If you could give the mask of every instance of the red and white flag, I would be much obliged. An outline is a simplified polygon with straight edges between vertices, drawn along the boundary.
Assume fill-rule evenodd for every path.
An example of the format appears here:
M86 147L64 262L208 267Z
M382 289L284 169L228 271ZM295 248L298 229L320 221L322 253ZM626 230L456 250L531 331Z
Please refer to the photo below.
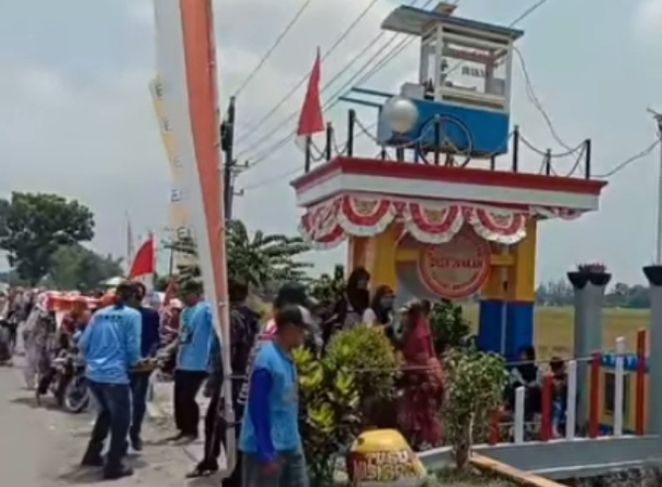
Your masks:
M304 148L306 139L317 133L325 131L325 126L320 95L321 65L321 60L320 51L318 47L315 63L311 72L306 94L300 115L297 131L297 144Z
M148 239L139 249L134 256L129 275L129 279L134 279L154 274L156 269L156 256L155 241L153 235L150 234Z

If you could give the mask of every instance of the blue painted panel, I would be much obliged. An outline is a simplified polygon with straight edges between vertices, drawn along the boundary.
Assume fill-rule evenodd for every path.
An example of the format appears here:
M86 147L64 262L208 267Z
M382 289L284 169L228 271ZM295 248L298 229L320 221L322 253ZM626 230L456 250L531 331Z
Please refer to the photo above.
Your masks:
M424 135L423 140L426 146L430 147L434 146L434 126L433 121L435 116L448 117L465 126L472 140L472 155L490 154L494 153L498 154L507 153L507 142L509 130L509 115L505 113L494 112L481 109L453 105L426 100L412 100L417 106L419 113L418 123L413 130L396 138L383 119L379 121L378 130L378 139L382 145L399 145L419 138L422 132ZM465 150L469 144L466 132L457 124L446 121L441 126L445 137L449 138L458 149Z
M506 359L510 361L519 360L519 352L522 347L533 345L533 315L534 303L512 302L507 303L497 300L482 300L480 306L478 343L481 350L500 353L501 346L502 314L504 305L507 306L506 315L507 320L506 333Z
M527 347L533 345L533 329L534 303L522 302L509 302L507 312L508 320L506 348L508 360L519 360L519 352L522 347Z
M497 300L484 300L480 302L479 321L478 346L482 351L494 352L499 353L501 345L501 331L502 313L504 302Z

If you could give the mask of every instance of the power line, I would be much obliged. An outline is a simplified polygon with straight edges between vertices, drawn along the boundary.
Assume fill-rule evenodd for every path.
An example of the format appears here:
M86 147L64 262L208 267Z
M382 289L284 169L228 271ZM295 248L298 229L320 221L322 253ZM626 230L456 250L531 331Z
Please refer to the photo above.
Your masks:
M573 149L562 140L555 128L551 118L542 105L533 88L530 76L526 64L525 60L520 50L514 47L514 51L519 59L521 68L525 79L527 97L542 116L554 139L564 148L569 151Z
M239 155L244 154L249 151L254 150L273 135L282 129L284 125L295 119L299 112L297 109L283 119L268 132L255 141L252 145L252 147L240 152ZM353 65L359 59L373 46L375 42L385 34L383 32L374 38L340 71L330 80L324 84L320 93L323 93ZM282 139L280 139L275 145L279 144ZM260 151L261 153L266 151Z
M534 4L526 10L518 17L510 23L510 27L512 27L530 15L547 2L549 0L539 0L538 2Z
M325 112L336 105L339 100L338 96L343 94L347 89L362 72L366 70L373 61L401 35L396 33L358 70L342 88L329 97L330 101L324 109ZM366 53L380 39L385 35L384 30L374 38L346 65L330 80L324 85L321 91L323 93ZM284 125L295 119L299 112L295 110L282 120L267 133L253 143L253 147L240 152L239 156L254 149L273 136L274 134L282 129ZM296 132L292 132L277 141L266 149L259 152L259 156L255 158L251 167L259 163L274 150L283 146L285 141ZM404 43L400 42L397 46L388 53L382 60L377 63L381 69L384 60L390 61L389 57ZM379 70L371 70L369 74L361 79L358 84L361 84L374 75ZM435 0L428 0L421 8L425 8ZM406 37L404 41L412 42L416 38L410 37ZM420 0L413 0L412 6L419 1ZM395 55L402 51L401 48Z
M640 152L636 154L622 162L618 164L612 169L608 172L604 174L595 176L597 178L603 179L608 178L619 172L627 167L631 164L641 159L649 154L662 142L662 138L658 138L657 140Z
M367 73L361 78L357 84L362 84L371 78L388 64L413 42L417 37L408 36L403 39ZM280 139L259 154L254 161L249 167L259 164L267 157L284 146L287 142L296 132L294 131ZM532 14L550 0L540 0L529 7L509 24L509 27L513 27L520 22ZM261 138L257 145L269 138L276 132L282 128L282 123L265 137ZM293 112L283 123L286 123L295 117L298 112ZM337 103L338 99L330 102L326 110L332 107ZM433 0L429 0L420 8L426 8ZM461 61L452 68L451 72L463 63ZM379 52L374 55L371 61L385 49L381 48ZM398 33L389 40L389 44L394 41ZM454 0L455 5L459 4L459 0ZM418 0L414 0L413 4Z
M314 0L306 0L301 6L290 21L277 37L274 43L267 51L255 67L245 79L236 91L234 97L238 96L265 64L272 54L289 32L294 26L302 15L312 2Z
M364 72L378 55L382 52L398 37L396 33L388 42L381 47L379 51L362 66L346 83L330 97L330 100L322 110L326 112L335 106L340 100L340 96L347 90L348 86L353 84L355 79ZM296 133L296 131L290 131L290 132L265 149L260 151L256 157L250 163L249 168L258 165L277 150L283 147ZM268 140L272 135L281 129L283 124L287 123L296 117L299 112L294 111L276 127L256 142L256 145L260 145L264 140ZM332 83L329 83L324 87L327 88ZM364 78L360 81L362 82L367 78Z
M240 142L253 132L260 126L272 117L283 104L305 83L309 76L309 72L307 72L285 96L279 101L259 120L251 125L250 129L246 131L244 135L239 137L237 142ZM376 4L380 0L371 0L364 10L360 13L342 34L337 39L331 47L324 53L322 60L326 60L340 45L344 40L353 30L358 24Z

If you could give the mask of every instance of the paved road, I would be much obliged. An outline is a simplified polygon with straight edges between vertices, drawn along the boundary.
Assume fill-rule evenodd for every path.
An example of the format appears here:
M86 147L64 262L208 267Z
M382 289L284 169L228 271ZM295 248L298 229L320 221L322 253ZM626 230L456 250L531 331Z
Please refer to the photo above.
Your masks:
M74 416L46 407L36 408L32 392L24 391L19 368L0 368L0 485L30 487L96 486L100 481L100 472L95 469L82 469L77 465L83 453L92 424L93 417L89 415ZM188 484L184 479L184 474L193 464L189 454L180 448L159 444L159 440L171 433L154 425L148 425L145 434L146 445L144 453L140 456L131 457L129 462L137 471L133 477L106 484L121 487L137 486L156 487L179 487L187 485L219 485L218 479Z

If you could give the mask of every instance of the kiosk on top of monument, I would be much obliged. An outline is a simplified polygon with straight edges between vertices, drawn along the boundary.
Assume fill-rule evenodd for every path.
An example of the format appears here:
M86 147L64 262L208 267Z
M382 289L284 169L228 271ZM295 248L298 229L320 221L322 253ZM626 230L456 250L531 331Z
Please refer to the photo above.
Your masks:
M533 341L537 223L553 218L569 220L598 209L600 193L607 182L591 179L591 142L586 139L573 151L562 154L577 158L573 169L583 168L580 175L557 176L553 164L556 155L549 151L538 151L542 160L540 174L523 172L520 164L522 144L537 151L510 122L511 68L515 42L524 35L522 31L455 16L455 5L441 3L431 11L404 6L396 8L383 23L383 29L420 37L420 66L418 79L403 84L399 93L389 93L357 87L343 100L377 109L377 133L373 139L380 148L380 157L364 157L354 154L355 128L368 132L353 110L349 110L347 149L334 156L332 149L333 131L329 124L327 135L326 162L310 170L311 144L307 148L306 173L292 182L299 206L305 210L300 227L303 235L317 248L329 248L348 240L348 267L364 267L372 274L372 285L391 285L400 298L459 299L480 296L479 346L512 357ZM509 161L498 165L500 155Z

